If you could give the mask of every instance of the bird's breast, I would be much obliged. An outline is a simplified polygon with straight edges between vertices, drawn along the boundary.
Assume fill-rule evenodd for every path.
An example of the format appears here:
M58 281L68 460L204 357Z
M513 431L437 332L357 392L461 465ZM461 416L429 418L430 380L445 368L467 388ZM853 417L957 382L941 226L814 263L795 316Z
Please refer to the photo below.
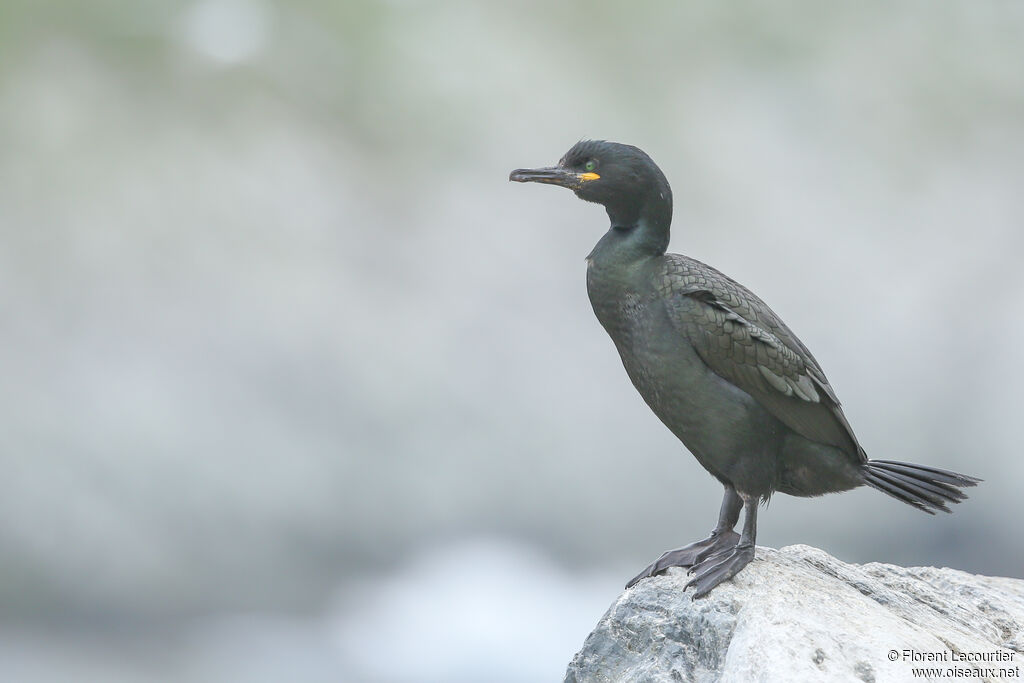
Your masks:
M749 407L750 397L728 384L708 369L693 347L677 329L670 319L663 296L649 278L634 279L617 274L609 275L592 266L588 272L588 289L595 314L613 341L631 382L654 412L695 454L713 449L705 441L706 436L726 427L728 423L741 418Z
M642 336L641 331L648 313L649 302L644 301L639 283L633 282L628 271L603 267L592 260L588 260L587 281L588 294L596 317L615 342Z
M620 270L609 272L592 263L588 269L588 292L596 317L614 342L627 372L636 387L652 407L664 403L667 394L680 388L669 386L682 377L676 367L686 354L665 312L664 304L653 287L647 286L643 274Z

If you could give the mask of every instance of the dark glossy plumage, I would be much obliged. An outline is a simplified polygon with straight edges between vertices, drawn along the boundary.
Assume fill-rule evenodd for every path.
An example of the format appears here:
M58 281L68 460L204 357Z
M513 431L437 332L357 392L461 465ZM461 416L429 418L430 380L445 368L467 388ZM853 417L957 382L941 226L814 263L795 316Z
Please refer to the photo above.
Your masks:
M777 315L753 293L716 270L698 261L679 255L666 255L662 293L679 332L692 344L709 368L752 396L779 420L804 437L841 448L866 459L831 387L822 369L810 352Z
M580 198L605 205L612 225L588 257L587 288L596 315L614 343L630 379L652 410L726 489L718 523L709 538L666 553L627 585L673 566L692 567L695 596L700 597L736 573L753 558L758 503L777 491L800 496L812 496L869 485L930 514L966 497L958 488L975 484L978 479L928 467L867 459L824 373L808 349L760 298L717 270L688 257L666 253L673 199L667 180L650 158L636 147L601 141L584 141L574 146L554 168L514 170L510 180L555 184L572 189ZM733 531L742 508L746 510L742 536Z

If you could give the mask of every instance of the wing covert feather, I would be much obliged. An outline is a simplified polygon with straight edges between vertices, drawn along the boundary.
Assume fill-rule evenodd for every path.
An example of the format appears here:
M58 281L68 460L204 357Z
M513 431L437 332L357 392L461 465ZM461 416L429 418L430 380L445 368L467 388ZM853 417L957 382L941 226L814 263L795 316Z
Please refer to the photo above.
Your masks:
M839 447L865 457L820 366L800 340L770 308L753 293L718 271L696 260L677 255L667 255L662 284L662 297L667 306L670 319L712 371L752 396L780 421L807 438Z

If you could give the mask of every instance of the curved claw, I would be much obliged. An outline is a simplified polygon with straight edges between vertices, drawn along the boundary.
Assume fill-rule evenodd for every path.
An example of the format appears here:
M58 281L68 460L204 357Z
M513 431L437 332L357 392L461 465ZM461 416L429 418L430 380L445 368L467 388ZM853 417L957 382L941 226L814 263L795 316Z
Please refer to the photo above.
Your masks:
M707 557L730 551L739 542L739 534L730 530L712 535L708 538L674 550L667 551L626 584L626 589L630 588L643 579L663 572L670 567L690 567L701 562Z
M718 585L734 576L754 559L754 545L738 544L727 553L715 553L691 569L690 573L696 575L683 589L694 588L693 599L701 598L705 596Z

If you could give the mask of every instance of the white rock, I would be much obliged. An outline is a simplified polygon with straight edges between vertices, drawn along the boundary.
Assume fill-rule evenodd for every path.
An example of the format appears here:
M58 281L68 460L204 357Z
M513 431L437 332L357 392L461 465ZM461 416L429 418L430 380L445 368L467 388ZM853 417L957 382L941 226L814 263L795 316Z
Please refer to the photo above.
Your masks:
M1020 680L1024 666L1024 580L978 576L951 569L909 568L877 563L861 565L846 564L815 548L799 545L776 549L757 547L756 559L733 579L722 584L704 599L692 600L692 591L682 591L689 578L683 569L670 569L666 574L647 579L622 594L604 615L568 667L566 683L586 682L775 681L790 683L805 681L911 681L954 677L973 680ZM944 672L914 678L914 669L938 668ZM911 661L912 653L943 658L938 661ZM986 661L957 661L968 653Z

